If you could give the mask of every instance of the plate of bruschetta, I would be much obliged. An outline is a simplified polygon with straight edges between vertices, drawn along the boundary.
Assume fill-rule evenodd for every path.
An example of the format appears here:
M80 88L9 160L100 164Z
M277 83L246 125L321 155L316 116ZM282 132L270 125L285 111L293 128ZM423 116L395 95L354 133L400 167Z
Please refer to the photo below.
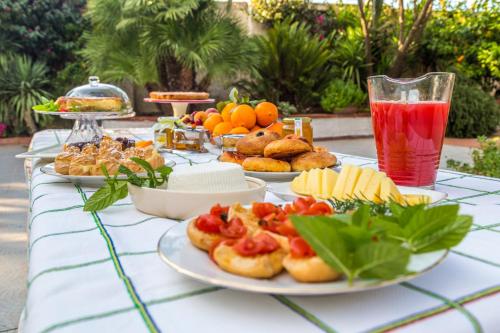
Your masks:
M411 254L405 272L412 272L389 279L359 278L350 281L340 272L328 265L297 232L288 218L288 214L321 215L330 215L334 213L328 204L309 197L308 199L299 199L294 202L283 205L275 205L271 203L254 203L250 206L235 204L226 207L215 205L206 213L186 220L170 228L159 240L158 249L159 255L167 264L180 273L196 280L213 285L251 292L290 295L323 295L361 291L384 287L412 279L420 275L441 263L447 255L448 250L441 250L419 254Z

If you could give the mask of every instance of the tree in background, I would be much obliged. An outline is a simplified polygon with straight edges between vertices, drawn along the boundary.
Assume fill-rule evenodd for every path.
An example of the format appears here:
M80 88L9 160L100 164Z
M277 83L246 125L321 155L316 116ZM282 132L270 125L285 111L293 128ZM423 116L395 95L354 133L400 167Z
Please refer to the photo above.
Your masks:
M83 53L91 69L106 79L115 81L126 80L145 86L150 90L159 88L171 90L206 90L214 77L228 77L235 76L237 70L245 67L251 58L244 35L237 23L226 11L218 8L213 0L160 0L156 1L134 0L89 0L87 14L92 24L92 30L86 36L87 43Z

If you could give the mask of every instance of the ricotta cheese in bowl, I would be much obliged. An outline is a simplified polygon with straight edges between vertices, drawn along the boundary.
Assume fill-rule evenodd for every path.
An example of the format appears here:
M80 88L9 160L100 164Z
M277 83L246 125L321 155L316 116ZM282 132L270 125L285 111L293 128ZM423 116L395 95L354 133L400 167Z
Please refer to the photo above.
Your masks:
M169 177L167 189L171 191L200 193L207 193L228 192L246 190L249 188L246 182L244 172L241 166L233 163L205 163L207 164L185 165L181 165L175 168Z
M129 193L136 208L144 213L166 218L183 220L207 211L215 204L228 205L238 202L246 204L256 201L263 201L266 193L266 183L262 180L251 177L245 177L242 167L236 164L215 162L189 166L189 165L176 166L170 175L166 188L156 188L138 187L128 183Z

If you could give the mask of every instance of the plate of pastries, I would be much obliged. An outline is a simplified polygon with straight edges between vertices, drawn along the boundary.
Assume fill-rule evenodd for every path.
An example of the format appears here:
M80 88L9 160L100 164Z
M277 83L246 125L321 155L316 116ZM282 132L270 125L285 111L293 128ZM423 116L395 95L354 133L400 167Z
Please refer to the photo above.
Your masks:
M288 135L282 138L278 133L269 130L263 129L248 134L237 141L235 146L236 152L223 152L219 157L219 161L237 163L243 166L246 175L269 181L289 181L298 175L303 171L307 171L313 169L320 169L338 167L340 164L335 155L331 154L326 148L310 144L305 138L294 135Z
M191 103L196 102L211 102L214 100L209 98L209 93L205 92L181 92L173 91L169 92L169 91L164 92L160 91L153 91L149 93L149 98L145 98L145 102L155 102L159 103L166 102L187 102Z
M66 144L63 147L63 151L57 155L54 162L43 166L40 170L46 174L61 177L76 183L80 183L100 185L104 183L105 177L102 171L102 165L104 165L110 175L116 175L120 165L124 165L134 172L140 174L145 172L142 167L133 162L130 158L137 157L145 160L155 169L163 165L174 166L175 162L163 158L154 147L151 141L134 141L136 140L121 137L114 139L108 136L104 136L87 142L81 142ZM119 175L118 178L126 178L126 175Z
M324 262L298 233L288 218L288 214L330 215L334 212L328 203L316 201L311 197L297 199L293 202L277 205L267 202L257 202L243 206L238 203L228 206L214 205L209 212L193 217L173 226L161 237L158 247L159 255L167 264L180 273L205 283L252 292L294 295L323 295L368 290L395 284L418 276L441 262L446 255L446 250L433 252L422 255L413 255L407 268L416 273L389 280L365 279L355 279L351 285L342 273L335 270Z

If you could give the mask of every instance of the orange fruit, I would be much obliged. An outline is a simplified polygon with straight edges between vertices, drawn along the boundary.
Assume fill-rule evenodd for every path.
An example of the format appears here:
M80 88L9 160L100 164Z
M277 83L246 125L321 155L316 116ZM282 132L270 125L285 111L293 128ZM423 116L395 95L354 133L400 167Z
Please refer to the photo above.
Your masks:
M231 121L231 111L238 105L232 102L230 103L228 103L223 109L221 113L222 117L226 123Z
M195 123L199 120L201 120L203 123L207 118L208 120L208 114L207 114L203 111L197 111L194 116L194 118L193 118Z
M214 129L213 132L213 136L215 137L226 134L230 134L229 133L233 128L232 124L229 122L222 122L218 124L217 124Z
M254 110L250 105L242 104L233 109L231 113L231 122L233 125L233 127L244 127L250 129L254 127L256 123L256 115Z
M220 114L212 113L214 114L210 114L208 118L205 120L203 124L206 129L211 132L213 132L216 125L223 122L223 119L221 115Z
M265 128L271 131L273 131L281 135L282 137L283 133L283 123L281 122L275 122L275 123Z
M248 134L250 132L247 128L243 127L237 127L235 128L234 128L228 133L233 134Z
M251 132L257 131L258 130L263 128L257 125L253 127L250 131Z
M256 106L255 111L257 118L257 123L261 126L265 127L270 125L278 120L278 109L276 105L272 103L268 102L261 102Z

